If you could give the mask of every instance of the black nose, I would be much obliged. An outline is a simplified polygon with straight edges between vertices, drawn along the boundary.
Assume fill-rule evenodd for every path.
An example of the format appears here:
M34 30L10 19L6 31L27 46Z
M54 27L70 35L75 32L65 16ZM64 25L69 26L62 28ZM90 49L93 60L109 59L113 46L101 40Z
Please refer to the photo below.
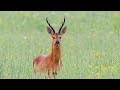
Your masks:
M59 44L59 41L56 41L56 44Z

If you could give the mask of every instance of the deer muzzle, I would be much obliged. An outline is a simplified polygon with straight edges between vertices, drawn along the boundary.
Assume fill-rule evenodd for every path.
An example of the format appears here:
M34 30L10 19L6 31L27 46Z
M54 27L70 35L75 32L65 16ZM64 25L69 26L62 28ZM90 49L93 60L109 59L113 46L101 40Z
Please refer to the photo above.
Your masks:
M55 44L58 46L60 45L60 41L58 39Z

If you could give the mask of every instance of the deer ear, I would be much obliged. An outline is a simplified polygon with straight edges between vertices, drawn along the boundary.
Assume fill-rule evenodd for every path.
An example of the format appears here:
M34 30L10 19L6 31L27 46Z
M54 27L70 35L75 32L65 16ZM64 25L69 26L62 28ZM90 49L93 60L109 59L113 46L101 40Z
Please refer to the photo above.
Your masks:
M62 35L66 32L67 28L67 26L66 26L60 31L60 35Z
M53 35L54 33L54 32L51 28L47 26L47 30L50 35Z

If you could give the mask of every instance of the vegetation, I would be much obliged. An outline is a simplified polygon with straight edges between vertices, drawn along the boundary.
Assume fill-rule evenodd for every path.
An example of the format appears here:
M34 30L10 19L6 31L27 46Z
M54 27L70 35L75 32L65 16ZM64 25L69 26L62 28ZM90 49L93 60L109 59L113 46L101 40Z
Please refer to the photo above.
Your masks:
M57 78L60 79L94 79L98 78L103 79L115 79L120 78L120 73L119 75L120 69L120 16L120 12L111 12L103 11L105 12L98 11L94 12L90 11L89 12L85 11L71 11L65 11L58 12L56 11L28 11L30 12L24 11L1 11L0 14L0 78L3 79L8 79L6 78L15 79L34 79L35 77L33 72L32 63L33 59L38 55L41 53L46 54L48 54L51 50L51 38L49 34L47 32L47 27L46 29L47 24L45 20L47 16L49 20L50 21L52 26L56 29L56 32L58 30L65 15L66 19L67 32L63 35L62 40L62 56L63 66L60 72L58 73ZM45 77L43 77L40 73L38 77L40 79Z

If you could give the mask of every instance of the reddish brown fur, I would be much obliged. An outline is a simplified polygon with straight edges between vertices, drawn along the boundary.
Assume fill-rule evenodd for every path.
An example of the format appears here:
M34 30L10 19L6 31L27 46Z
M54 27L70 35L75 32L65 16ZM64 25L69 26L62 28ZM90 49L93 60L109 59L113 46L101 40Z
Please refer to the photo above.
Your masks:
M59 46L59 48L55 48L52 44L53 48L52 46L52 52L48 55L40 55L35 58L33 62L33 68L35 68L34 65L35 63L37 67L38 68L34 69L35 74L39 71L43 72L44 73L48 73L48 78L50 78L50 74L51 70L52 72L57 74L57 70L58 72L62 66L61 55L61 51ZM54 77L55 79L55 76Z
M61 53L60 48L54 48L53 46L52 50L53 50L51 54L47 55L40 55L34 59L33 63L33 67L34 69L34 64L36 64L37 68L38 69L34 71L36 75L37 70L38 71L40 71L44 73L50 73L51 71L57 73L58 70L60 70L60 68L62 65L61 57ZM50 78L50 77L51 76L47 77Z
M45 74L47 73L48 74L48 78L50 78L50 73L52 72L55 79L56 74L57 76L57 71L59 71L62 66L61 53L61 48L60 44L61 46L60 40L61 42L61 37L66 31L66 26L63 28L62 28L65 22L65 18L64 17L64 22L63 22L61 27L60 28L58 33L55 33L54 29L53 28L50 24L46 18L46 20L49 26L50 27L47 27L48 34L49 33L52 37L52 50L50 54L48 55L42 55L42 54L36 57L33 62L33 67L35 75L37 75L35 74L39 71L44 73ZM35 66L36 64L36 68Z

